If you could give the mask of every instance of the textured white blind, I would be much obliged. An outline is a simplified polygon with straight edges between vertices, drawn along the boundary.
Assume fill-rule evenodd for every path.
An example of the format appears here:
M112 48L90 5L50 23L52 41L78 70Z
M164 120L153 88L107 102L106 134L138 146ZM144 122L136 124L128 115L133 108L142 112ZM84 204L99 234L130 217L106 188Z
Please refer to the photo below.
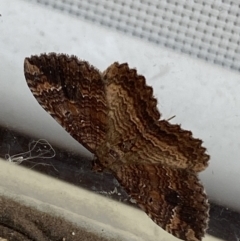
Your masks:
M240 58L239 54L240 50L239 46L240 20L239 16L240 10L240 1L216 0L203 1L199 0L134 0L130 1L120 0L50 0L30 0L28 1L35 2L60 10L87 20L99 24L146 39L150 41L206 60L217 64L240 71Z

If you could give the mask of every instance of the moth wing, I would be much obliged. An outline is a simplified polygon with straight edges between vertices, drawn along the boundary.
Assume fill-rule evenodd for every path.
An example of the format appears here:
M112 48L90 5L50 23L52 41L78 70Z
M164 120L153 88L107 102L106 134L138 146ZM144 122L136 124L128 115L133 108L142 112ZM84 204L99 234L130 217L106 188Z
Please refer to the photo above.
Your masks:
M27 83L34 96L42 107L68 132L79 142L89 150L89 151L94 152L98 145L102 143L106 135L107 107L105 96L105 90L101 75L101 73L87 62L79 60L74 56L69 56L62 54L49 53L51 54L43 54L39 56L32 56L24 60L24 72Z
M103 78L106 85L106 97L109 109L109 130L107 139L111 146L120 146L123 152L133 152L136 154L127 159L132 163L152 163L156 164L160 163L169 165L176 168L188 169L197 172L204 170L208 163L209 157L206 153L206 148L203 148L201 139L193 138L191 131L184 130L178 125L173 125L165 120L160 120L160 114L157 108L157 101L153 96L153 89L149 86L147 86L144 76L138 75L136 69L130 69L127 64L113 63L103 74Z
M124 187L129 195L137 202L138 206L146 212L153 221L165 230L180 239L187 241L200 241L204 235L207 227L209 206L205 192L203 187L195 174L182 169L173 169L168 167L164 167L160 165L122 165L120 166L115 166L113 170L119 183Z

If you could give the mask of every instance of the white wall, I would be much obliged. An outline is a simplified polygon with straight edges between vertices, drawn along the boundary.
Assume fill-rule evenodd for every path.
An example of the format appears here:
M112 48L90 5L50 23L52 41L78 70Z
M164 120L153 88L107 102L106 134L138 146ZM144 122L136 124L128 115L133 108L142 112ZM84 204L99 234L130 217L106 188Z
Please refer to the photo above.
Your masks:
M131 67L136 67L139 73L145 75L148 84L153 86L155 95L159 101L159 108L164 119L177 115L171 122L180 123L184 129L192 130L194 136L203 139L211 158L209 169L201 174L201 178L211 199L220 204L240 209L240 193L239 189L240 183L239 173L240 167L240 74L189 57L138 39L120 34L61 13L51 11L46 8L37 5L33 5L19 0L0 0L0 49L1 53L0 64L0 125L24 132L39 138L44 138L51 142L74 151L82 152L83 148L75 141L40 107L28 88L23 73L23 61L25 57L44 52L54 52L72 54L76 55L103 70L114 61L128 62ZM85 155L91 155L85 149Z

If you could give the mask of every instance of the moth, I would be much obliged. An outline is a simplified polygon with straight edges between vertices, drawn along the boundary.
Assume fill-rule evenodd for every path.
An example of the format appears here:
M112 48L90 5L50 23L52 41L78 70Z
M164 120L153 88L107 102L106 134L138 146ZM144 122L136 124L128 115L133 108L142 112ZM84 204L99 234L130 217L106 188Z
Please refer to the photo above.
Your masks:
M70 56L63 54L50 53L25 58L24 65L24 72L27 83L31 91L41 106L74 138L86 148L95 155L94 165L100 171L104 169L110 170L126 191L149 216L153 221L168 232L180 239L188 241L201 241L207 229L209 205L204 189L198 178L198 173L204 170L208 165L209 157L200 139L193 138L191 131L181 129L180 125L172 124L160 118L160 114L157 108L157 100L153 97L153 88L147 85L144 76L138 75L136 70L129 68L127 63L120 64L116 62L109 66L103 73L85 61L79 59L75 56Z

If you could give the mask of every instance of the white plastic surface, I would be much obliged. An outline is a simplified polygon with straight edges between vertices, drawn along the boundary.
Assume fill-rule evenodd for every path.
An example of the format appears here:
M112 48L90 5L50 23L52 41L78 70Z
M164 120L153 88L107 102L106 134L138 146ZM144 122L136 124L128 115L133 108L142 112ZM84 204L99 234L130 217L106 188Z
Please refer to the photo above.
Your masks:
M128 62L131 67L136 67L139 73L145 75L148 84L154 86L154 93L159 101L158 105L163 118L167 119L175 115L177 116L170 122L175 123L181 123L182 127L192 131L195 137L203 139L211 158L210 165L206 171L200 174L210 199L222 205L240 210L239 202L240 198L240 180L239 176L240 164L240 80L238 73L183 55L136 38L127 36L112 30L92 24L38 5L19 0L0 0L0 45L1 49L0 68L0 124L16 130L23 131L38 138L44 138L53 143L57 143L63 147L82 153L84 149L75 141L40 107L28 88L23 73L23 63L24 57L45 52L53 52L73 54L88 61L102 71L114 61ZM86 155L90 157L90 153L85 150Z
M3 162L0 158L0 197L4 196L46 212L62 217L81 227L86 228L89 232L93 232L103 236L113 238L117 241L180 241L160 228L142 211L93 193L87 191L60 181L10 163ZM207 235L202 241L220 241L220 240ZM72 232L76 230L68 230Z

